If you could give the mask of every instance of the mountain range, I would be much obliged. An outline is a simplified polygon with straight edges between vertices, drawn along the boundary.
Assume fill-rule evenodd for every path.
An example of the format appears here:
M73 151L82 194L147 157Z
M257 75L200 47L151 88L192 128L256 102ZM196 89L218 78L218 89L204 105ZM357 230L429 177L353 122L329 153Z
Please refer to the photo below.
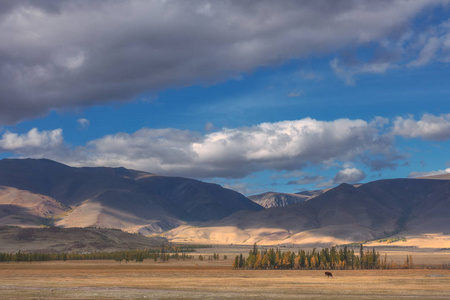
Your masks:
M216 185L186 178L157 176L149 173L121 168L74 168L47 159L2 159L0 163L0 225L37 226L46 225L64 227L89 227L118 228L131 232L138 232L146 235L163 232L188 222L201 222L218 220L242 210L256 211L264 209L237 192Z
M327 190L302 192L298 194L284 194L272 192L250 197L254 202L236 192L217 185L186 178L161 176L145 172L120 168L74 168L46 159L2 159L0 163L0 225L13 225L23 227L90 227L113 228L146 235L159 235L173 242L233 244L251 244L255 243L273 245L283 244L326 245L342 244L398 236L407 237L405 245L434 243L440 247L450 247L450 182L445 175L426 179L398 179L380 180L358 185L343 184Z
M239 212L216 222L200 227L194 227L184 224L164 234L171 240L178 242L201 242L249 244L287 244L320 245L324 246L382 239L389 237L409 237L397 245L450 247L450 180L435 179L397 179L381 180L358 185L342 184L312 199L283 207L276 207L257 212Z

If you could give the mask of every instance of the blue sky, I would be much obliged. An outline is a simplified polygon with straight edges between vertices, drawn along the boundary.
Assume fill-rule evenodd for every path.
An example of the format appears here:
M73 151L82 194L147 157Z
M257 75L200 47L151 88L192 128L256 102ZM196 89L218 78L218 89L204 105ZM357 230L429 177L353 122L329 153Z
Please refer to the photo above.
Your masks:
M221 184L249 195L267 191L292 192L331 187L343 182L354 183L389 178L422 176L450 172L449 142L450 138L450 5L448 1L316 1L254 2L228 1L108 2L53 1L43 2L14 1L0 6L0 31L4 37L0 49L0 158L20 157L49 158L74 166L123 166L164 175L190 177Z

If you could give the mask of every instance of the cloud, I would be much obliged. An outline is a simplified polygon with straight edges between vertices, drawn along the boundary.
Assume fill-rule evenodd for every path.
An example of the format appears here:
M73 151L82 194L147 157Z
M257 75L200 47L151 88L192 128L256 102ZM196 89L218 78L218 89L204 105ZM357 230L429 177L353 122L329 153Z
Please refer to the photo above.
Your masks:
M131 134L125 133L120 133L113 135L108 135L100 139L94 140L88 143L86 147L80 147L76 149L78 155L74 161L69 163L76 165L107 166L123 166L135 169L171 174L182 174L188 176L189 171L195 174L195 163L196 153L191 149L191 145L199 141L203 138L197 133L175 129L151 129L145 128Z
M413 45L418 49L418 53L414 60L410 61L407 65L409 67L420 67L427 64L435 61L447 63L450 62L450 23L448 19L442 23L438 25L433 27L427 32L420 34L417 38L417 42Z
M252 186L249 184L241 182L219 182L217 183L225 188L233 190L238 192L246 196L264 192L265 190L260 189L256 189Z
M439 39L435 37L431 37L420 52L418 57L414 60L408 63L407 66L410 67L419 67L424 65L430 62L435 56L440 46L440 44Z
M224 129L203 135L196 132L173 129L142 129L132 134L120 133L91 141L84 147L78 147L72 156L65 155L59 159L72 165L87 166L124 166L129 168L145 170L164 175L176 175L200 178L240 178L261 170L296 171L308 165L318 165L335 161L350 161L369 154L388 157L393 147L391 138L378 135L377 129L371 127L370 123L360 120L339 119L327 122L307 118L302 120L260 124L255 126L230 129Z
M348 85L352 86L355 85L355 76L362 74L381 74L385 73L389 69L393 67L392 62L381 61L371 62L369 63L357 64L353 66L342 66L337 58L335 58L330 62L330 66L334 73Z
M77 120L77 122L80 128L83 129L87 129L90 125L90 121L84 118L81 118Z
M24 134L15 133L8 131L3 133L0 140L0 152L27 157L45 157L76 166L121 166L148 171L164 175L175 175L199 178L241 178L260 171L271 170L284 173L270 178L274 180L280 178L289 179L291 184L307 184L324 179L317 176L312 176L301 170L309 166L328 165L344 165L344 170L340 171L328 185L344 182L351 182L362 180L365 176L363 172L353 167L354 163L363 164L372 170L395 169L404 156L395 149L395 137L418 138L437 141L450 139L450 114L437 116L425 113L418 121L412 116L395 118L393 122L379 117L369 122L362 120L339 119L332 121L321 121L309 118L298 120L259 124L249 127L227 128L205 133L170 128L162 129L144 128L133 133L117 133L93 140L81 147L73 147L65 143L61 129L41 131L35 128ZM417 171L409 176L420 176ZM293 177L299 178L296 182Z
M370 46L365 45L367 53L363 59L355 49L347 49L330 62L330 66L334 73L348 85L355 85L357 77L364 74L383 74L391 69L400 69L421 67L434 62L446 63L450 62L450 22L447 20L439 24L434 24L430 23L425 26L416 26L400 32L391 36L387 35L377 43Z
M318 81L322 80L322 76L312 71L308 70L300 70L302 71L298 72L299 76L304 80L314 80Z
M207 131L211 131L215 129L215 127L213 123L211 122L207 122L204 127L204 130Z
M335 176L333 180L334 185L335 184L346 183L356 183L366 178L366 174L362 170L355 168L345 168L347 169L340 170Z
M6 152L28 156L40 156L52 154L63 146L64 139L62 133L62 129L57 129L49 131L40 131L36 128L32 128L28 133L19 135L8 131L3 134L0 140L0 152Z
M234 175L243 176L249 173L266 169L279 170L296 170L307 164L321 164L327 161L340 159L344 160L351 159L365 151L376 152L384 151L375 140L382 140L366 121L342 119L326 122L307 118L296 121L286 121L274 123L265 123L248 128L228 129L206 135L202 141L192 144L191 148L195 152L198 165L206 165L211 170L224 176L232 170Z
M336 184L332 181L334 180L329 180L324 182L320 182L314 186L317 188L321 188L320 189L324 188L328 188L333 186L334 185Z
M394 126L391 132L395 135L401 136L405 138L421 138L427 140L441 141L450 139L450 114L445 114L438 116L433 115L429 114L424 114L420 120L416 121L412 115L407 118L397 117L394 122Z
M255 126L221 130L204 134L186 130L170 129L154 129L144 128L131 134L119 133L92 140L84 146L73 148L69 151L69 146L64 144L61 129L40 132L36 129L31 130L28 134L20 135L8 132L3 135L0 150L32 157L41 157L44 153L50 158L76 166L121 166L148 171L164 175L176 175L200 178L241 178L255 172L266 170L285 171L297 171L309 165L318 165L357 160L372 155L389 159L393 149L393 139L387 135L379 135L377 128L372 127L373 123L360 120L339 119L332 121L320 121L309 118L299 120L270 123L263 123Z
M295 90L291 91L291 92L287 94L287 97L299 97L304 95L304 91L302 90Z
M415 171L411 172L408 176L410 178L424 177L437 175L450 174L450 168L448 168L444 170L431 171L423 172L419 172Z
M72 147L64 142L62 130L40 131L35 128L24 134L19 134L8 131L3 133L0 140L0 151L26 157L46 157L76 166L122 166L135 169L140 169L164 175L175 175L200 178L240 178L259 171L268 170L285 172L279 178L301 177L297 181L291 180L290 184L307 184L324 180L318 176L311 176L301 170L308 166L342 164L346 168L337 173L332 183L349 182L356 182L365 178L364 172L351 166L356 162L361 163L375 170L388 168L395 169L398 162L405 158L395 149L394 136L432 140L445 140L450 138L450 114L437 116L425 113L420 120L416 120L411 116L407 118L397 117L394 121L390 133L387 129L390 123L386 119L378 118L369 122L362 120L339 119L332 121L321 121L309 118L299 120L257 124L250 127L230 128L204 133L170 128L164 129L156 129L144 128L133 133L117 133L93 140L81 147ZM413 173L409 176L415 176L420 173Z
M373 171L378 171L384 169L388 169L395 170L398 166L398 161L405 159L405 155L402 155L398 153L393 153L390 155L385 156L387 157L378 158L371 156L364 156L361 158L362 162L369 166L370 170Z
M287 185L304 185L308 184L315 183L322 181L326 179L325 177L316 175L317 176L305 176L297 180L292 180L287 183Z
M420 0L408 1L285 1L281 3L270 1L143 1L138 0L122 1L40 1L18 0L0 4L0 33L3 41L0 46L0 91L1 99L0 124L9 124L48 113L52 109L68 108L93 105L114 101L130 101L145 93L157 92L170 87L180 87L198 83L209 84L235 77L263 66L275 65L291 59L331 53L337 50L380 41L393 32L402 31L408 26L408 21L429 5L437 5L441 2ZM387 66L371 64L360 71L350 71L350 75L345 75L345 70L341 73L351 84L352 73L369 72L380 72ZM336 72L343 68L336 64Z
M308 173L303 171L297 170L293 170L295 171L284 172L280 174L281 173L275 173L270 176L270 179L275 180L282 178L280 179L289 179L294 177L298 177L307 176Z

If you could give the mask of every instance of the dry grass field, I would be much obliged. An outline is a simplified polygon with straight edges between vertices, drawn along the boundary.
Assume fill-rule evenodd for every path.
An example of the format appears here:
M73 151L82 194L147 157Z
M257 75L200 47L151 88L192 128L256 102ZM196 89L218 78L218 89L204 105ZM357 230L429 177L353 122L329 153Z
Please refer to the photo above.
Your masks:
M232 259L229 255L228 260L210 261L200 261L196 259L184 261L171 261L164 263L151 261L122 263L111 261L77 261L55 262L11 263L0 263L0 299L192 299L196 298L207 299L295 299L435 299L450 299L450 270L339 270L333 271L334 278L326 278L323 271L287 270L231 270ZM443 257L436 256L436 263Z

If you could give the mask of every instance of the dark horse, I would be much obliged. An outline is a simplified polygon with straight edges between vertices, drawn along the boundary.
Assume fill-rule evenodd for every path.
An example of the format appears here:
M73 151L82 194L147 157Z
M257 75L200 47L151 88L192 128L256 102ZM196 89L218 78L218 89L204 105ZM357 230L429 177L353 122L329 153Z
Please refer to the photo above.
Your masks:
M333 279L333 276L331 272L326 271L325 274L325 276L329 277L327 278L332 277Z

